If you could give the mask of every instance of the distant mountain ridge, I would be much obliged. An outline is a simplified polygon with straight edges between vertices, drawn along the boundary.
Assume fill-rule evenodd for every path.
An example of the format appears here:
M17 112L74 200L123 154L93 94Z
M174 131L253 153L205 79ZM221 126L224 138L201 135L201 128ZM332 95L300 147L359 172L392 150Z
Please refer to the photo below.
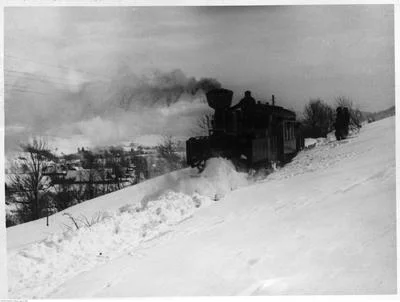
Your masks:
M364 120L368 120L366 121L371 122L383 119L395 115L395 105L394 105L389 108L384 110L372 113L370 112L362 112L362 114L364 118Z

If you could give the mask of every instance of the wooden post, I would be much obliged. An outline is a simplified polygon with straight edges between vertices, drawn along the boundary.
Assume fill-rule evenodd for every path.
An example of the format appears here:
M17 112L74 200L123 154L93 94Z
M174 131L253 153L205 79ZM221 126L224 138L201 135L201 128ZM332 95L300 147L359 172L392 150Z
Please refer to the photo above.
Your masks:
M47 200L47 204L46 215L46 225L48 228L49 224L49 200Z

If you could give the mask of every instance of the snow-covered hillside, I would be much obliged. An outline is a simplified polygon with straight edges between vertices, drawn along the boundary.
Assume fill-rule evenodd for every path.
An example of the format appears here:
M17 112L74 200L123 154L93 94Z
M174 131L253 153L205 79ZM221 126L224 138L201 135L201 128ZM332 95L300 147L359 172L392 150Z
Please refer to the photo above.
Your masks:
M206 295L330 294L387 294L396 292L396 226L394 117L364 126L360 133L340 142L332 141L318 142L314 148L303 151L289 164L265 178L255 177L250 180L244 175L234 171L230 163L221 159L212 159L201 176L191 169L181 170L108 195L88 201L64 211L81 220L79 230L69 231L65 224L71 225L71 221L63 212L52 216L48 228L43 219L7 229L9 288L9 298L47 298ZM82 217L95 218L99 222L87 228Z

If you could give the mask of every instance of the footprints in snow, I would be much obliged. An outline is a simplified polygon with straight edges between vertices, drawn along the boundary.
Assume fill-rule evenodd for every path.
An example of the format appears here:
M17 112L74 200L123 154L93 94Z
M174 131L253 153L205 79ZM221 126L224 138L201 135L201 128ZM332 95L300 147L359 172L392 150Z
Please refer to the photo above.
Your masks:
M368 177L364 178L357 179L356 181L350 184L339 189L338 192L345 193L351 190L360 185L363 185L371 181L381 180L384 181L389 178L393 179L394 169L396 167L390 166L384 168Z

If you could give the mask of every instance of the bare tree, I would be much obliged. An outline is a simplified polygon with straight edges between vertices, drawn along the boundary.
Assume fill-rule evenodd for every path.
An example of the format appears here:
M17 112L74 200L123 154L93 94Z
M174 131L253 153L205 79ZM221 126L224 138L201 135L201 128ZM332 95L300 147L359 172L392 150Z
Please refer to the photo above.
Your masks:
M196 127L193 131L193 135L204 136L208 135L210 131L212 128L212 124L213 114L211 113L207 113L203 115L197 120Z
M158 155L166 161L167 169L167 170L172 171L182 167L182 161L177 151L177 145L175 141L173 140L171 136L166 136L163 142L156 147Z
M9 189L13 192L14 198L10 201L21 205L22 213L20 213L24 218L24 220L33 220L38 219L44 216L43 211L48 206L47 202L48 202L46 194L52 185L50 179L43 173L50 165L55 158L44 139L40 138L36 138L30 143L21 145L22 154L13 164L11 169L12 173L8 175L9 177Z
M305 106L303 114L304 116L303 120L305 136L312 137L325 137L332 130L334 122L334 110L321 99L311 99L309 103Z

